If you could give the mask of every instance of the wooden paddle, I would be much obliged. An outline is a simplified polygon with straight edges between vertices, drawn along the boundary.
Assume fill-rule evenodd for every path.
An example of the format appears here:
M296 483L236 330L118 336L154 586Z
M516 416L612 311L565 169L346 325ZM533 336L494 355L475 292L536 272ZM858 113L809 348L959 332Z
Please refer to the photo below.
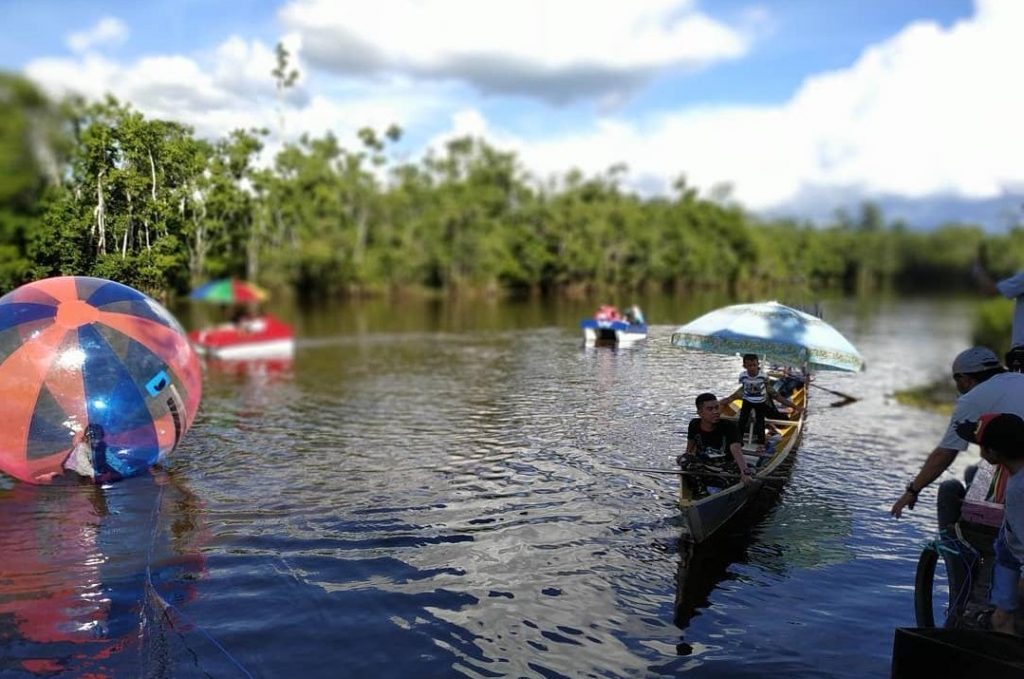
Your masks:
M831 403L830 407L841 407L850 404L859 400L859 398L849 395L845 393L823 387L811 381L810 385L814 387L832 394L838 396L844 400Z

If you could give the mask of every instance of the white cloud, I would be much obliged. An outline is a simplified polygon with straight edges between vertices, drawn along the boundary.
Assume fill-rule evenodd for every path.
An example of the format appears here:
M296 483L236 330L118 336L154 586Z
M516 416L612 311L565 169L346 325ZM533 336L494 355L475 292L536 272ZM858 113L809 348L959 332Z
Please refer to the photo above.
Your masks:
M68 47L75 52L84 52L96 46L107 44L115 45L123 43L127 39L129 31L125 23L115 17L104 17L93 26L85 30L69 34L66 39Z
M276 96L276 83L272 73L277 64L275 49L264 44L258 40L247 40L235 35L218 46L213 57L214 67L214 83L228 90L246 96L257 94L264 96ZM298 36L292 34L284 37L281 41L288 53L288 70L296 69L300 76L286 92L290 102L302 103L308 95L305 91L307 68L301 57L301 41Z
M707 189L722 182L733 185L735 198L754 210L778 209L799 202L806 209L817 191L825 201L841 195L902 197L910 200L949 195L968 200L988 200L1024 188L1024 134L1019 133L1024 114L1024 93L1015 56L1024 22L1024 4L1010 0L978 0L975 16L945 29L932 22L915 22L887 41L868 48L851 67L811 77L781 106L698 108L651 115L640 121L604 117L584 131L538 140L514 135L487 121L480 122L495 143L518 150L526 166L542 174L561 173L573 165L587 172L600 172L619 161L627 163L635 187L657 186L667 192L673 179L684 172L691 184Z
M32 61L25 68L26 75L56 97L75 92L95 101L110 93L150 116L191 124L204 137L218 137L238 128L265 128L277 135L283 109L286 134L293 139L304 131L316 136L331 130L344 142L364 125L382 129L393 123L408 128L445 104L435 88L423 88L403 79L382 79L370 84L349 81L334 88L339 94L333 97L310 94L303 76L280 103L271 71L276 62L273 49L262 43L232 36L211 52L198 58L179 55L148 56L123 64L91 52L76 58L45 58ZM301 73L305 72L299 41L292 36L283 39Z
M461 25L450 31L457 37L434 43L451 11L443 2L436 15L417 14L419 34L402 31L412 13L435 5L393 0L389 11L354 8L351 22L365 39L381 39L375 51L352 51L353 57L377 59L364 77L335 77L309 70L311 42L338 33L322 5L311 0L290 4L284 13L311 12L303 21L318 19L330 30L321 34L296 26L284 39L303 75L284 103L288 137L332 131L346 144L355 130L367 125L381 129L392 123L431 136L434 145L455 134L475 134L516 153L535 176L560 175L573 166L595 174L623 161L631 170L627 180L646 192L666 192L680 174L705 191L722 182L733 185L735 199L755 210L826 214L841 199L889 197L938 203L951 197L987 203L1024 190L1023 93L1014 56L1024 24L1024 1L977 0L974 16L946 28L927 20L911 24L889 39L868 48L849 67L808 77L786 102L772 106L687 107L631 117L607 112L595 121L580 121L588 105L557 109L540 102L519 102L516 114L536 121L537 134L513 133L496 101L471 97L465 85L432 79L440 73L453 77L476 68L492 86L506 79L511 87L524 68L549 72L551 82L570 87L565 79L580 76L574 65L595 59L593 91L614 98L605 75L615 70L619 87L637 73L686 58L665 36L703 21L691 3L656 0L623 15L622 44L599 46L600 41L568 24L574 0L542 5L525 3L520 18L504 3L471 3L463 8L474 18L486 5L493 27L478 35ZM235 128L262 127L279 131L277 93L270 72L275 64L273 47L259 41L233 36L208 53L191 56L155 55L123 63L89 52L70 58L37 59L28 65L25 73L55 94L73 90L97 99L109 91L149 115L187 122L203 136L220 136ZM728 56L725 41L687 42L692 65ZM770 16L754 7L732 49L747 49L744 36L772 29ZM505 59L498 73L487 73L484 60L468 60L453 71L456 56L495 44L489 55ZM611 10L596 2L594 32L609 40ZM379 64L409 63L432 78L390 74ZM516 39L528 26L532 43ZM534 56L526 50L534 43L542 47Z
M657 71L670 67L693 69L746 54L750 45L750 32L765 18L763 11L749 14L746 28L732 28L697 11L692 0L648 0L641 2L602 0L380 0L374 3L338 3L331 0L294 0L280 11L284 25L301 35L308 59L318 66L342 74L402 73L422 78L455 79L470 83L485 92L521 94L561 103L584 97L616 98L640 85Z

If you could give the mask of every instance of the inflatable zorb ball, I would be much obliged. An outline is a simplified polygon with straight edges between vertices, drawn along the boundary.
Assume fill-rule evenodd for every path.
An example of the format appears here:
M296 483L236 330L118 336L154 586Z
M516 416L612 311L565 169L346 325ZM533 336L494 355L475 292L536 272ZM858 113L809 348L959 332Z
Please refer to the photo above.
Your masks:
M88 436L91 444L101 434L107 465L123 477L140 473L172 451L192 423L199 406L203 381L198 360L179 322L156 301L130 287L111 281L87 277L56 277L28 284L0 297L0 470L26 482L40 483L63 471L63 464L74 445Z

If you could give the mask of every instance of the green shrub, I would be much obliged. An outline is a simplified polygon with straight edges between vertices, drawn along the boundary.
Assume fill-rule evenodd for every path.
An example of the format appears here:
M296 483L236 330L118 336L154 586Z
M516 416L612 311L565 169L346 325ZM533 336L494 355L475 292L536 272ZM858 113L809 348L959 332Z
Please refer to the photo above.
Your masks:
M1006 299L994 299L983 302L979 305L975 316L972 337L973 343L989 347L1001 356L1010 348L1013 310L1014 302Z

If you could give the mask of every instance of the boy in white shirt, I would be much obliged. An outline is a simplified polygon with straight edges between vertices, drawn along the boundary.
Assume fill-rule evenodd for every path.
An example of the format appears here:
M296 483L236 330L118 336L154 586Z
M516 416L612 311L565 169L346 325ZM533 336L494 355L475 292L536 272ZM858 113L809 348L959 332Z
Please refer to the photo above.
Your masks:
M778 394L771 388L767 375L761 371L758 356L754 354L744 354L743 359L744 371L740 373L738 380L741 386L731 395L719 401L720 406L726 405L739 396L742 396L742 405L738 425L741 437L747 432L751 414L755 415L754 436L759 451L763 451L766 443L765 420L770 411L771 399L784 404L796 411L801 409L790 400Z

